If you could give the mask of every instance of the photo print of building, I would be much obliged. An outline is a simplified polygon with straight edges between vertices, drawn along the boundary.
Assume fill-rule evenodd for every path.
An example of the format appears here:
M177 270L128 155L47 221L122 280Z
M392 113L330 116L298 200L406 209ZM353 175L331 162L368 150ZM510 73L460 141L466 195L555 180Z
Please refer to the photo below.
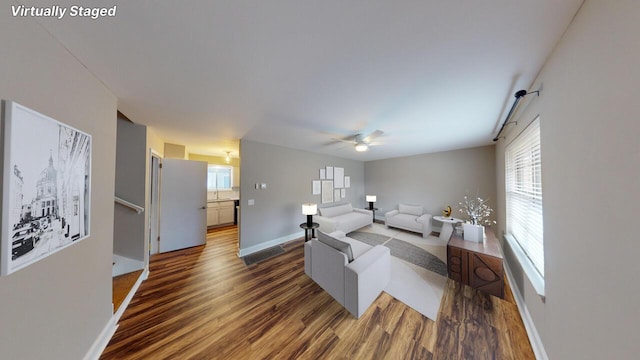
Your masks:
M3 274L8 274L39 260L89 235L91 152L91 136L15 103L8 103L10 116L5 116L5 150L10 155L5 157L5 174L9 166L11 178L5 186L5 194L10 194L8 209L4 209L10 216L9 220L3 219L3 239L2 268Z

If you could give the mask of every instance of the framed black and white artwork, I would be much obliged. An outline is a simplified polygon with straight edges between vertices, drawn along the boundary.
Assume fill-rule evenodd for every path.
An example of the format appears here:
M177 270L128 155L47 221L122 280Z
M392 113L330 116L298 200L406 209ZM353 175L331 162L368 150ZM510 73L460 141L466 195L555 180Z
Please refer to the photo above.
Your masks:
M89 236L90 232L91 164L91 153L92 139L90 135L14 102L5 101L2 122L3 135L2 220L0 271L1 275L7 275L28 266Z

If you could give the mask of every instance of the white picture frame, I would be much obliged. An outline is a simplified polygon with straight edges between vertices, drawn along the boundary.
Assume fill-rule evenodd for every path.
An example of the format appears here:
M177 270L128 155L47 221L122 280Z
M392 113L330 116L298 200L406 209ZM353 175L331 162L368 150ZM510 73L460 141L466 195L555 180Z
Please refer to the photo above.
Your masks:
M326 178L326 172L324 168L323 169L319 169L319 176L320 180L325 180Z
M334 201L333 181L329 180L322 180L321 183L322 188L321 203L325 204L326 203L330 203Z
M12 101L5 101L2 125L4 131L2 224L0 258L0 273L4 276L26 267L90 236L90 217L92 136Z
M313 180L312 183L312 195L320 195L321 193L321 181L319 180Z
M342 199L346 198L346 190L345 188L341 188L343 189L339 189L341 190L341 194L340 194Z
M338 167L334 167L334 188L344 188L344 168Z
M340 201L341 197L341 189L334 189L334 201Z
M344 188L350 188L350 176L345 176L344 179Z
M334 170L333 166L326 166L326 179L329 180L333 180L334 178Z

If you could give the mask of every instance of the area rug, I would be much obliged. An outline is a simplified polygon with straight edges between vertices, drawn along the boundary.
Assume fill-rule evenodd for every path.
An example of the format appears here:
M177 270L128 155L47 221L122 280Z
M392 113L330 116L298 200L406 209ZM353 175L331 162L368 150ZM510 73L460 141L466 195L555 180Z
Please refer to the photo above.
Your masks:
M279 245L242 257L242 259L246 266L252 265L268 259L277 255L281 254L285 252L283 247Z
M383 225L376 223L348 234L348 236L373 246L380 245L388 247L391 251L391 281L384 291L392 296L432 320L436 320L447 278L446 257L446 244L437 237L431 235L425 238L418 234L392 228L387 228Z

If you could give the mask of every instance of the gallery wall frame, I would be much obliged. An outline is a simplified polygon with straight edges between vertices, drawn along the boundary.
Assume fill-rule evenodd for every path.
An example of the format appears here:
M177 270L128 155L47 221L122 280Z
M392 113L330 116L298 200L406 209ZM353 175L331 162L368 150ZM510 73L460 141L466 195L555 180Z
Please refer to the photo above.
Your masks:
M332 166L326 166L326 179L331 180L335 179L334 178L334 167Z
M26 267L90 236L92 136L88 134L47 116L12 101L4 101L1 127L3 140L2 153L2 220L0 250L0 275L5 276Z
M331 180L323 180L322 182L322 186L321 203L325 204L326 203L330 203L334 201L333 181Z
M334 167L334 188L344 188L344 168L338 167Z

